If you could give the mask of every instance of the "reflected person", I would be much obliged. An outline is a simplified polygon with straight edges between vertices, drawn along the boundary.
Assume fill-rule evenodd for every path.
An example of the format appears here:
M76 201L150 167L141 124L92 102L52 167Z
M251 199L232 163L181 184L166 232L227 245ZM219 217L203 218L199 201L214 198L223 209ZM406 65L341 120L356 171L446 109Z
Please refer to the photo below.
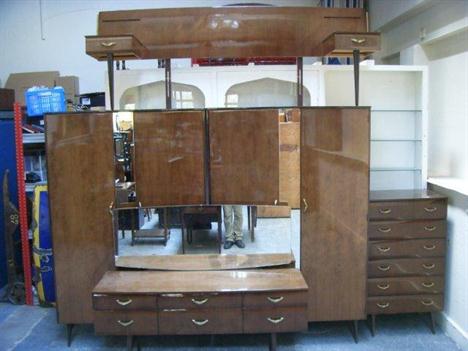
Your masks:
M243 241L243 235L242 230L243 222L242 205L224 205L223 208L225 228L226 233L225 238L224 249L230 249L234 244L240 248L245 248L245 245Z

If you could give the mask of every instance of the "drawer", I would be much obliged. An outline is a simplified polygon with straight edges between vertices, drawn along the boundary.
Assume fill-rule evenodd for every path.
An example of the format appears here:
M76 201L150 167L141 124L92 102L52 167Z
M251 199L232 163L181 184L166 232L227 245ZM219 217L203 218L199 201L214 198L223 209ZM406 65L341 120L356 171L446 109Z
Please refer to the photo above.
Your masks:
M394 257L412 257L416 258L421 257L441 257L445 255L445 239L420 239L418 240L400 240L374 241L370 242L368 247L369 251L369 258L374 259Z
M341 33L337 32L332 34L324 40L322 45L323 49L323 56L336 56L350 54L355 49L359 49L362 54L369 54L380 50L380 33Z
M410 295L406 296L396 296L374 297L369 297L367 300L367 314L383 314L406 313L424 312L441 311L443 308L443 295Z
M242 333L242 312L241 308L221 308L217 309L183 310L184 309L169 311L162 310L159 314L160 335L183 335L206 334L231 334Z
M441 294L444 289L444 277L438 276L427 276L425 277L408 277L374 278L368 279L367 286L368 295L371 296L404 295L419 294Z
M93 294L93 308L96 310L112 310L116 311L121 310L157 310L157 301L156 296L130 295L111 295Z
M96 334L105 335L156 335L158 332L158 320L156 312L139 311L127 312L120 312L95 311L95 315L94 326Z
M446 200L442 199L437 199L435 200L409 201L397 201L371 202L369 205L369 219L374 220L404 220L427 219L446 219L447 209Z
M307 330L307 309L305 305L305 306L268 308L254 309L244 309L243 313L244 325L244 333L261 333L284 332L294 332Z
M244 296L244 300L243 304L244 308L253 307L262 307L285 306L300 306L307 305L307 291L293 291L295 292L287 291L282 292L258 293L246 293Z
M445 258L422 258L420 259L416 258L414 259L392 259L372 261L368 262L368 276L371 278L408 276L423 275L429 276L436 275L443 275L445 271Z
M218 294L215 293L211 294L162 294L158 296L158 306L160 310L167 309L187 309L210 308L232 308L234 307L241 308L242 304L242 297L240 293L226 294Z
M115 60L124 59L132 59L145 58L147 55L147 50L140 41L131 35L123 35L119 36L86 36L86 53L91 56L99 60L107 60L107 53L113 53Z
M446 234L446 220L416 220L414 221L377 221L369 222L368 227L368 239L406 239L429 238L445 238Z

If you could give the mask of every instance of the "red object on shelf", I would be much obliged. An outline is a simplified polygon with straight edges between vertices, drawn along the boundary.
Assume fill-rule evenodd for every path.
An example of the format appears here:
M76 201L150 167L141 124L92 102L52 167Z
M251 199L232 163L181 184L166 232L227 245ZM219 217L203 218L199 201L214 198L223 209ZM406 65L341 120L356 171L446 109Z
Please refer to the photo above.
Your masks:
M224 66L243 65L247 65L250 63L257 65L291 65L296 64L296 57L249 57L245 58L220 58L218 59L214 58L210 58L192 59L192 65L207 66Z
M23 146L22 123L22 116L21 105L18 103L14 103L15 140L16 148L17 186L18 184L18 199L19 215L22 253L22 257L26 300L26 304L31 305L33 304L32 291L32 284L31 261L28 230L28 228L25 182L24 177L24 159Z

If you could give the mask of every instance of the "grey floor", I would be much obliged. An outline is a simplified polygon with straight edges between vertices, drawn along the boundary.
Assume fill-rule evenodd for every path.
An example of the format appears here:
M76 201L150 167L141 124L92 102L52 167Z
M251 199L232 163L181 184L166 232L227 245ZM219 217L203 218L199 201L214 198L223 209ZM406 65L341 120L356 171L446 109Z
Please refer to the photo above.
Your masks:
M452 351L459 350L456 344L439 330L434 336L429 331L427 321L420 315L405 315L403 316L383 316L378 319L376 338L371 336L364 321L360 322L359 343L355 344L351 336L348 323L311 323L307 333L283 334L278 336L278 351L302 350L319 351L407 351ZM126 337L110 337L95 336L92 325L77 326L74 330L73 344L70 348L66 348L66 334L64 326L58 325L54 308L19 306L0 303L0 351L38 351L47 350L94 351L126 350ZM143 350L220 350L245 351L268 350L268 342L267 335L223 335L215 337L214 344L210 345L210 338L205 336L141 337L140 342Z

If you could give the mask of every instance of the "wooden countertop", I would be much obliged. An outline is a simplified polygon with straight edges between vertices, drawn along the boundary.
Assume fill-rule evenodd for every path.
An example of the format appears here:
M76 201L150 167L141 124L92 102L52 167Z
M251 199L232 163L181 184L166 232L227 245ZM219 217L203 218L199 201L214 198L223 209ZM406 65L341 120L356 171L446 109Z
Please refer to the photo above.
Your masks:
M282 291L307 290L307 285L300 271L296 269L277 269L279 270L231 271L202 271L180 272L145 271L107 271L93 290L93 294L143 294L176 293L243 292Z
M420 189L411 189L409 190L393 190L375 191L371 191L369 197L370 202L387 201L394 201L403 200L401 201L410 200L421 200L442 199L446 199L446 197L430 190Z

